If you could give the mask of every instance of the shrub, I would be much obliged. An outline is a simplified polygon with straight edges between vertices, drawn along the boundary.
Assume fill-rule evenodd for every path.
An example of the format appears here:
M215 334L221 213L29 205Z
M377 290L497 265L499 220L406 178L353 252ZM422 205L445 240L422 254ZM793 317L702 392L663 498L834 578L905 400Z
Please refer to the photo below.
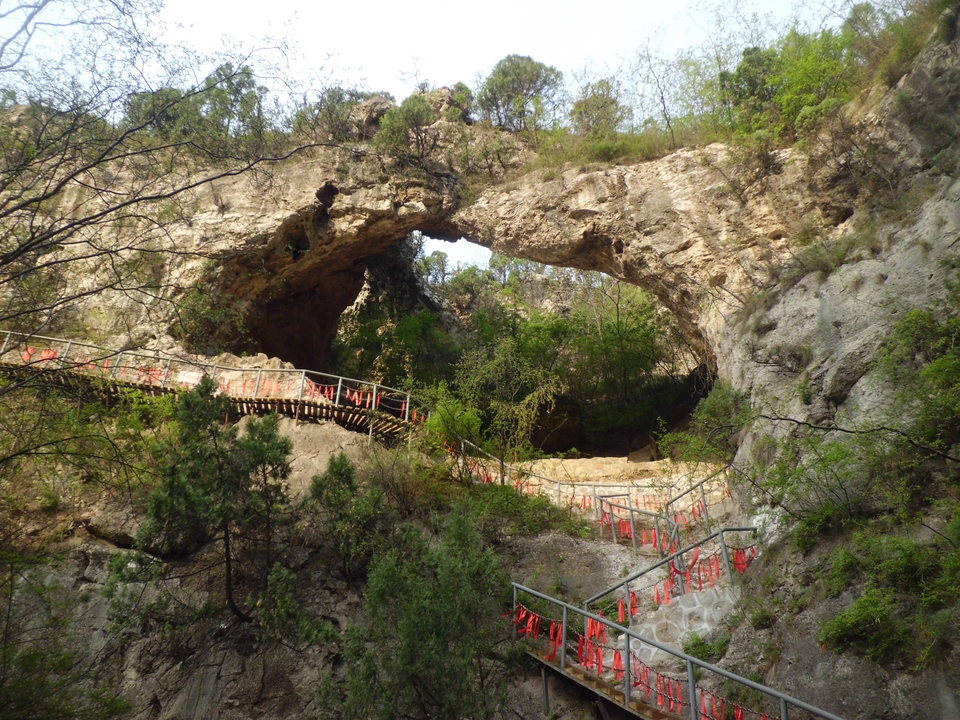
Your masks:
M706 640L702 635L696 633L692 633L683 641L682 648L684 652L706 662L715 663L725 655L731 640L731 636L727 634L720 635L711 641Z
M830 645L838 652L850 650L879 662L890 659L909 645L910 635L908 626L898 615L898 607L893 591L886 589L868 588L856 601L845 610L823 624L819 637L820 642Z

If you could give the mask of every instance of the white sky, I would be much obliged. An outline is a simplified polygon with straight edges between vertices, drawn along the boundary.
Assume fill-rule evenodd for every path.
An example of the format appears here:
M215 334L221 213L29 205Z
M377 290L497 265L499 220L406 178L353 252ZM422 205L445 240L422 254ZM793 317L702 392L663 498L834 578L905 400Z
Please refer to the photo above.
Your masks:
M509 54L522 54L556 67L569 75L588 65L613 71L648 40L667 51L696 44L714 26L708 2L693 0L547 0L484 0L467 3L433 0L402 3L385 0L362 0L354 5L298 0L167 0L163 18L180 28L172 35L197 48L215 51L239 44L250 47L265 47L265 37L282 38L293 45L294 66L345 86L354 83L368 89L389 91L400 101L410 93L419 79L437 87L463 81L473 88L478 78L486 76L497 61ZM727 5L738 3L749 8L739 14L769 13L783 22L792 14L793 0L725 0ZM820 8L820 1L804 4Z
M707 2L692 0L483 0L469 3L433 0L403 3L386 0L361 0L354 5L300 0L167 0L163 17L172 27L168 37L208 53L236 47L261 48L276 47L282 39L293 76L314 87L336 84L388 91L401 101L423 80L434 87L462 82L475 88L497 61L509 54L527 55L561 70L568 79L589 65L597 74L616 71L646 42L668 54L700 43L708 30L716 30ZM739 13L743 18L755 12L775 16L777 25L786 25L793 12L793 0L724 0L728 7L738 3L748 8ZM431 241L425 251L443 250L456 262L485 263L488 253L477 246ZM819 2L806 2L806 10L819 16L826 14Z

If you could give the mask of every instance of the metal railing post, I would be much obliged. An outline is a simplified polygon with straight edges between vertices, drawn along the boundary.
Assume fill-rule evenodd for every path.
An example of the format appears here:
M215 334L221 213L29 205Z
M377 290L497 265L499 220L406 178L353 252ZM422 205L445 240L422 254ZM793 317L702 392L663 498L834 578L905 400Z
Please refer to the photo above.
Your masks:
M3 343L0 347L0 358L5 354L6 350L11 334L9 331L6 331Z
M60 367L62 370L65 366L65 362L69 355L70 350L73 344L73 341L68 341L63 354L60 358Z
M696 684L695 669L692 661L688 660L686 662L687 669L690 711L690 720L698 720L698 713L696 699Z
M163 374L161 378L161 387L166 387L167 383L172 367L173 359L168 359L166 366L164 369Z
M729 580L733 579L732 569L730 565L729 552L725 540L724 532L722 529L719 533L719 538L725 571Z
M262 377L262 369L258 368L256 381L253 396L253 398L255 401L258 397L259 390L261 385Z
M406 394L406 400L404 418L405 423L409 421L410 413L411 397L409 393Z
M631 506L630 511L631 542L633 551L637 553L637 542L636 535L637 535L635 522L634 519L634 511Z
M297 402L297 407L295 413L295 420L299 421L299 416L304 393L305 389L306 377L306 371L302 369L301 376L300 385Z
M123 353L122 351L115 356L117 361L110 372L110 377L117 378L117 372L120 367L123 360Z
M631 702L632 682L632 660L631 637L628 633L624 635L625 643L625 653L624 696L624 705L629 708Z
M567 637L568 619L568 611L566 605L562 609L561 645L560 650L559 667L561 672L565 666Z
M781 696L780 701L780 720L789 720L789 712L787 700Z
M705 483L700 483L700 489L701 499L703 506L703 515L706 521L708 528L710 524L710 519L709 515L708 504L706 497L705 488Z
M334 403L335 406L339 407L341 400L343 382L343 378L339 376L338 380L337 389L335 398Z

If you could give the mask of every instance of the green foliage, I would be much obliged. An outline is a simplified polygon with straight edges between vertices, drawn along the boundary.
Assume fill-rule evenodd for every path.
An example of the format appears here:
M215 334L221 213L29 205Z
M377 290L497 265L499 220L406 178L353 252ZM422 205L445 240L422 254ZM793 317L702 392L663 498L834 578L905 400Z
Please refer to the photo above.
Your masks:
M5 550L0 555L0 566L3 572L0 582L0 607L4 620L0 628L0 720L46 720L51 717L69 720L95 720L123 716L131 706L118 695L93 681L91 671L70 647L79 646L85 641L70 621L68 612L75 604L61 595L63 590L43 578L46 570L16 553Z
M699 402L692 415L690 426L687 430L664 433L659 440L661 448L673 457L687 461L729 461L738 449L738 434L751 419L753 412L744 396L736 391L725 381L717 380L706 397Z
M501 534L514 535L533 535L548 531L560 531L581 538L592 528L577 516L557 506L547 498L540 495L532 496L519 492L509 485L480 484L471 486L463 502L470 510L485 538L492 541L500 538Z
M235 66L229 61L214 69L198 86L183 89L171 87L132 93L125 98L125 112L124 125L126 130L147 130L166 142L179 143L189 142L197 147L215 148L224 153L238 153L263 152L274 131L274 124L265 107L266 88L258 85L253 68L249 66Z
M622 92L616 79L606 78L583 85L570 110L570 118L577 133L595 138L608 138L615 135L631 118L633 111L621 101Z
M341 142L354 139L357 130L350 118L350 112L360 102L369 98L383 96L383 93L376 93L337 86L333 86L323 90L313 102L305 104L294 113L292 120L292 130L296 133L306 135L317 135L325 139Z
M389 537L387 530L396 522L395 510L387 503L384 491L381 487L371 484L359 485L356 469L351 461L341 452L331 457L326 471L312 479L311 497L327 514L327 532L336 540L344 574L350 577L359 577L363 575L375 553L383 548Z
M702 635L696 633L692 633L684 639L682 646L682 650L686 653L706 662L715 663L719 661L726 653L731 641L731 636L727 634L718 635L714 640L709 641Z
M895 400L902 416L914 419L907 429L923 440L939 446L947 446L960 440L960 305L960 285L955 284L944 312L938 313L928 310L912 310L896 323L878 358L878 365L897 390Z
M403 160L422 163L430 153L438 147L440 139L439 132L433 125L439 118L431 103L424 95L416 94L408 97L399 106L389 109L380 122L380 128L374 139L374 146L380 151Z
M831 645L839 652L850 650L863 654L877 662L886 661L898 654L909 644L910 636L908 627L899 616L896 599L892 591L878 588L868 588L851 606L823 624L819 637L820 642Z
M478 410L466 405L450 391L446 384L440 384L428 395L433 395L433 409L424 427L428 436L441 444L445 442L455 446L461 439L476 443L482 440L481 433L482 421Z
M245 319L235 303L228 301L212 280L207 278L190 285L175 303L177 314L177 321L172 330L173 335L183 341L189 350L198 354L213 355L226 351L239 349L249 344L249 336Z
M777 617L775 613L768 608L760 608L750 612L748 619L752 627L759 630L772 627L777 622Z
M561 387L560 380L553 372L532 362L515 343L506 338L490 350L478 349L465 354L456 371L456 389L464 404L480 411L484 424L484 438L496 455L503 458L518 458L529 452L532 433L541 414L551 410Z
M879 527L855 533L852 545L835 550L829 558L825 581L828 594L836 595L860 582L866 587L858 601L822 625L821 640L841 651L849 650L866 655L879 662L901 659L909 661L919 668L932 661L956 638L956 621L960 599L960 550L950 539L950 525L945 534L925 543L902 535L893 535Z
M385 303L371 304L364 306L360 312L342 316L334 348L335 364L338 372L350 377L365 378L375 377L388 386L409 387L414 381L424 385L449 380L451 376L451 366L458 358L458 344L442 325L439 313L427 310L407 312L389 307Z
M323 717L365 718L490 718L503 703L501 663L496 659L495 648L502 635L498 620L506 601L507 578L494 554L484 547L469 515L461 509L453 513L439 542L431 542L417 526L405 525L393 548L377 560L370 570L362 620L348 630L344 637L345 679L340 685L341 694L326 698Z
M303 642L315 642L319 640L333 641L335 634L333 628L329 622L316 619L304 610L302 602L295 594L297 576L293 571L276 562L268 574L265 590L255 601L248 603L256 607L258 621L264 637L274 640L283 640L292 636Z
M536 61L528 56L508 55L497 63L483 84L477 96L477 104L485 120L498 127L515 132L532 131L547 128L558 104L562 87L562 73L557 69Z
M215 537L220 541L224 558L225 599L232 612L245 621L250 618L235 600L235 565L243 556L242 549L255 550L263 565L253 574L264 586L276 554L275 537L287 504L286 479L290 471L288 456L292 449L291 441L279 434L277 416L251 420L239 436L234 426L224 424L230 413L229 399L214 393L216 385L206 376L197 388L183 394L178 401L174 436L157 448L157 461L162 481L150 498L146 523L142 527L138 543L168 556L182 555L193 550L204 540Z

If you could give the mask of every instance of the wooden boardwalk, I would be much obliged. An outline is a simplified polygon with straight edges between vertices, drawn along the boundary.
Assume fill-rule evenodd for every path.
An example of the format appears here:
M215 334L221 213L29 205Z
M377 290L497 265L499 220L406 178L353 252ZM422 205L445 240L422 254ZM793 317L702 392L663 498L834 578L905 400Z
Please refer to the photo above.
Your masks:
M215 381L221 393L229 398L238 414L262 414L273 412L303 420L332 421L350 430L385 439L397 439L425 421L427 414L407 392L370 382L306 370L278 368L246 368L208 364L169 355L135 350L115 350L73 340L0 331L0 371L9 376L24 379L43 376L46 381L72 387L85 386L113 396L135 389L150 395L174 393L195 387L206 375Z

